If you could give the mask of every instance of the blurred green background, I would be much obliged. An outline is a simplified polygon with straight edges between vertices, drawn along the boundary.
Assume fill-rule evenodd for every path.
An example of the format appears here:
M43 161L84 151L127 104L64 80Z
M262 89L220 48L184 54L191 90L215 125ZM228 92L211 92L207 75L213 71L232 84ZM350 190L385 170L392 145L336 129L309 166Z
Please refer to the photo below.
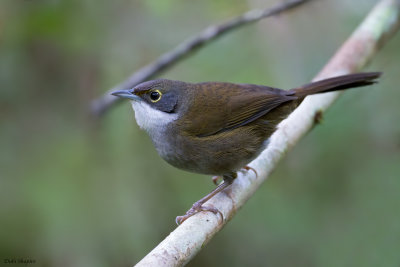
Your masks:
M26 258L36 260L36 266L129 266L135 264L175 228L175 216L183 214L193 203L213 188L210 177L183 172L166 164L156 153L148 137L136 125L130 105L125 101L100 120L90 117L89 110L90 101L123 80L133 72L207 26L228 19L252 8L272 6L277 1L229 0L98 1L90 0L2 0L0 6L0 251L1 259ZM368 69L385 73L380 83L367 89L347 91L324 116L324 122L310 133L289 153L269 179L225 228L195 257L190 266L400 266L400 93L399 56L400 39L398 35L376 56ZM211 44L164 74L165 78L195 82L212 80L262 84L288 88L309 82L372 8L376 1L317 0L288 13L238 30Z

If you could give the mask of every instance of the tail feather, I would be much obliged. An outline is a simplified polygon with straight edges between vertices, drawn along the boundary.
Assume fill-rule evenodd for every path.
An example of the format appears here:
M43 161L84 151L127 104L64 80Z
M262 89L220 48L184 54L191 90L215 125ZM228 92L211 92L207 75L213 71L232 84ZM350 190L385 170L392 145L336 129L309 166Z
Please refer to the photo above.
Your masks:
M370 85L376 83L377 81L376 79L380 77L382 73L380 72L367 72L363 73L358 73L340 76L319 81L307 84L297 88L291 89L295 96L302 97L309 95L320 93L342 90L359 87Z

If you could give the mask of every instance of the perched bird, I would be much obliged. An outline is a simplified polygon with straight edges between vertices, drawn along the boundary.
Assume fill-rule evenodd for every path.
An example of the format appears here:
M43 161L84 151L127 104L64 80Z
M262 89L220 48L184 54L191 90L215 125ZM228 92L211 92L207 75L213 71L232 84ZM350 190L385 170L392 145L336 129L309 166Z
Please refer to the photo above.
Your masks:
M257 157L268 145L270 137L276 129L277 125L284 119L309 95L364 86L375 83L381 72L370 72L345 75L314 82L289 90L285 90L259 85L216 82L190 83L161 79L144 82L131 89L115 91L113 95L131 100L138 125L148 133L159 155L170 164L180 169L202 174L221 176L224 181L208 195L196 202L185 215L177 217L177 223L181 223L189 217L200 211L210 211L222 215L216 208L202 206L206 201L230 185L236 177L238 171L244 168L251 169L246 165Z

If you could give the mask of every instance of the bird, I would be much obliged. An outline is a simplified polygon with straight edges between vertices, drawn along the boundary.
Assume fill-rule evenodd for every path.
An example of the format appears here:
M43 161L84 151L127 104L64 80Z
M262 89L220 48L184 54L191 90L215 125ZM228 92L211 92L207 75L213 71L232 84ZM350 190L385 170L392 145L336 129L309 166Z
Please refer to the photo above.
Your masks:
M181 224L188 218L201 211L209 211L220 215L223 220L222 212L215 208L203 204L218 193L229 187L237 176L237 172L243 170L255 170L247 165L267 148L272 134L276 131L277 125L296 109L306 96L315 94L366 86L376 83L382 72L364 72L344 75L313 82L288 90L253 84L241 84L225 82L210 82L192 83L163 79L146 81L130 89L114 91L112 95L130 100L134 111L137 124L148 133L159 155L172 166L191 172L214 176L213 180L217 181L215 177L220 177L224 180L214 190L198 201L183 215L176 218L177 224Z

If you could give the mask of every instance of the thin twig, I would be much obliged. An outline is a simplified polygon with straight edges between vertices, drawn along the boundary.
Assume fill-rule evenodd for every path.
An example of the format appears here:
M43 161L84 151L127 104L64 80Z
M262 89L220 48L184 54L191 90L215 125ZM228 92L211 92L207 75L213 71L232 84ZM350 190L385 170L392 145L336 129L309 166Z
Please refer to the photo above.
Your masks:
M191 260L200 250L234 215L237 211L267 178L284 154L297 143L299 139L307 133L316 123L315 119L332 104L340 94L336 92L308 96L299 107L285 120L280 124L278 129L273 135L267 149L255 160L249 165L258 171L258 179L250 171L245 175L239 175L230 188L218 194L206 203L213 206L223 213L225 221L221 224L219 217L210 212L201 212L191 217L178 227L165 239L136 265L139 266L182 266ZM400 0L382 0L371 12L360 26L338 51L314 80L317 80L358 71L366 65L376 53L379 47L383 45L395 32L399 28L400 20Z
M116 103L120 102L120 98L110 95L113 91L132 88L138 84L150 79L158 75L163 71L171 67L187 56L198 50L205 45L231 31L270 16L277 15L283 12L298 6L310 0L290 0L290 1L279 4L272 8L261 10L257 9L249 11L240 16L239 16L219 25L214 25L207 28L198 34L180 44L172 50L162 55L156 60L134 73L123 82L107 91L104 95L92 101L91 106L92 113L98 116L103 114Z

